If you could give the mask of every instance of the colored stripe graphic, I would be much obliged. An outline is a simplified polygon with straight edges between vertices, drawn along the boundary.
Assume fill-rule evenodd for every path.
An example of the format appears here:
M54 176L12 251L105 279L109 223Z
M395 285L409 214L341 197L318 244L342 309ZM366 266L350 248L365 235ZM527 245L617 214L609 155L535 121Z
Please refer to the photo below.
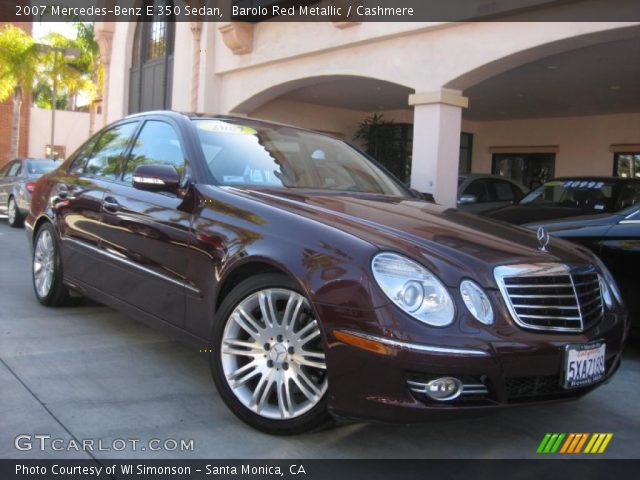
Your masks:
M537 449L537 454L577 454L581 453L590 454L600 454L605 451L613 436L613 433L571 433L567 434L563 433L546 433L543 438Z

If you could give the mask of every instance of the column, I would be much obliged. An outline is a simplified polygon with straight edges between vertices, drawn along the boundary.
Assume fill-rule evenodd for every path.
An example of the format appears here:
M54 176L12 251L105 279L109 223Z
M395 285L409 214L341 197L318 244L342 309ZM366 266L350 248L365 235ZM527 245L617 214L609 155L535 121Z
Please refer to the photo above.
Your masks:
M411 187L419 191L433 194L437 203L449 207L456 207L462 108L468 107L468 99L458 91L446 89L434 92L418 93L409 96L409 104L414 106L414 124L411 178Z

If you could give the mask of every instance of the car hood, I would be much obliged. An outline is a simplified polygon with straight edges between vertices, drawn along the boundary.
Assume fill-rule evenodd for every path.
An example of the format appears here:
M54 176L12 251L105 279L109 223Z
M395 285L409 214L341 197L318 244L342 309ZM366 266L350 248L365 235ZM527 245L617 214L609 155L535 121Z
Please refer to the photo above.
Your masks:
M482 213L484 216L516 225L520 225L532 223L540 223L561 218L572 217L586 215L589 213L577 208L554 206L524 205L512 205Z
M591 260L589 254L579 250L572 244L554 238L547 252L540 251L537 237L529 231L521 228L485 219L479 216L414 199L362 194L320 194L316 192L272 190L265 189L247 190L234 189L260 201L339 229L356 236L374 245L380 249L400 252L412 257L433 270L449 286L458 286L461 277L472 277L487 287L494 287L493 269L500 265L539 262L568 262L585 263Z

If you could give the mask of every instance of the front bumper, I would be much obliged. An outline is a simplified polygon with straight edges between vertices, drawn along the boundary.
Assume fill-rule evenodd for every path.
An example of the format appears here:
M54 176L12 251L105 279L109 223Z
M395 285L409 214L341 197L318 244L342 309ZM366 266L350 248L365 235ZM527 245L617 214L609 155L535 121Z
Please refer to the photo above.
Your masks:
M512 323L506 312L496 316L502 320L490 327L475 325L465 316L446 329L429 328L405 316L394 307L389 306L367 312L328 306L316 306L324 328L327 341L327 364L329 375L329 408L335 416L395 422L411 422L429 418L436 413L476 410L522 404L577 399L607 381L619 367L623 344L628 333L628 319L625 311L607 313L598 324L586 332L566 334L526 331ZM606 376L601 382L585 387L566 390L561 385L566 345L598 342L606 342ZM420 390L429 380L449 375L462 381L466 391L456 399L444 402L431 400ZM341 331L364 333L372 338L387 339L387 353L375 353L342 342L334 334Z

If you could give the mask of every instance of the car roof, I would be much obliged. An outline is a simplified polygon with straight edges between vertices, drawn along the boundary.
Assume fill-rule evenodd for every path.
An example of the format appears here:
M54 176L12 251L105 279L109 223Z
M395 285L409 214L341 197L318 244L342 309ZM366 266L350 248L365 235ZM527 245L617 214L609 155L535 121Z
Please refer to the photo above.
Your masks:
M230 121L240 125L274 127L272 126L285 127L305 131L312 131L319 134L324 135L323 133L303 128L293 125L261 119L230 115L210 114L206 113L186 112L182 112L171 110L157 110L153 111L148 111L132 114L125 117L121 120L128 119L142 118L148 116L165 116L179 120L204 119L208 119L226 121Z

